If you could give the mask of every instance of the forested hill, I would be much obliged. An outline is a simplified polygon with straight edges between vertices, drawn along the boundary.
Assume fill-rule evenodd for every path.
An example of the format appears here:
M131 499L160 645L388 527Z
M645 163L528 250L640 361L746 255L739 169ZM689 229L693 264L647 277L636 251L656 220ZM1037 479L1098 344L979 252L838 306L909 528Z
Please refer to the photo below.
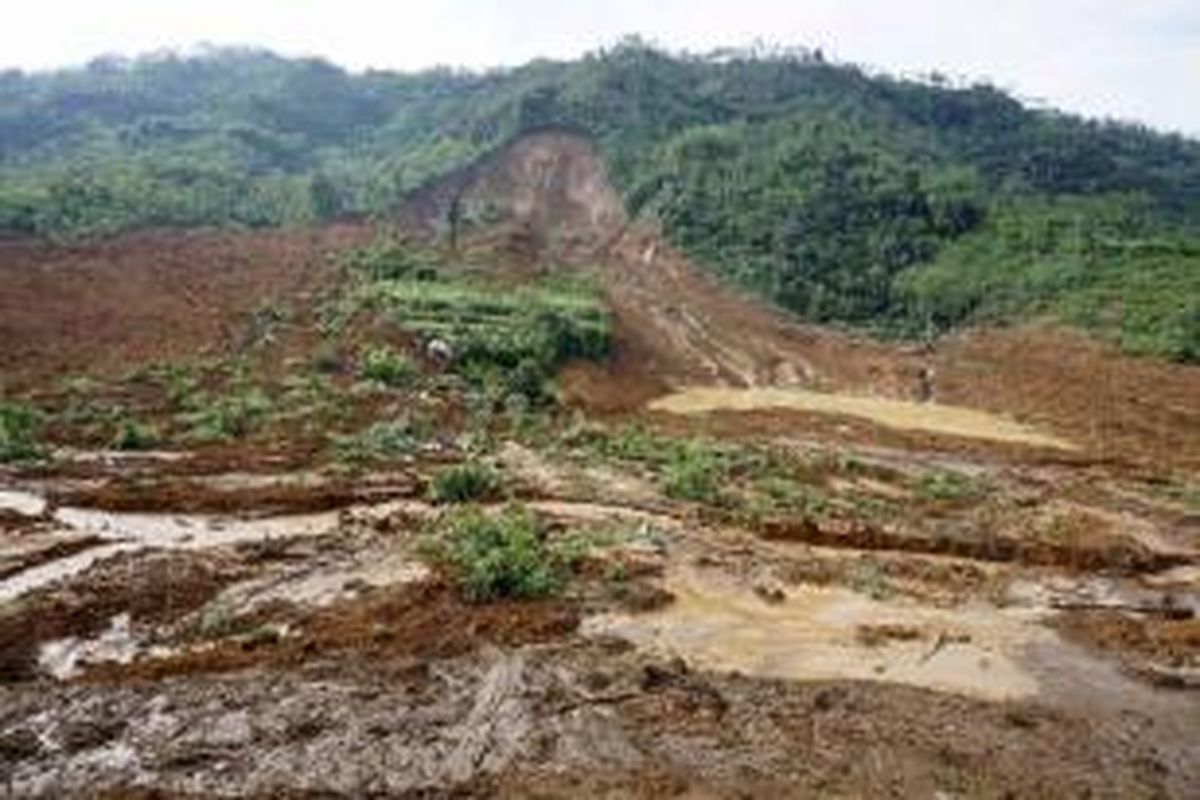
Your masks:
M347 73L323 61L287 59L254 50L219 50L188 57L165 55L131 61L99 60L82 69L36 74L0 73L0 234L75 238L149 225L276 225L391 209L411 189L529 129L563 125L598 141L631 211L658 219L669 237L700 263L809 318L911 333L943 329L965 322L1047 315L1115 338L1130 350L1200 360L1200 143L1127 124L1099 122L1026 107L995 88L897 79L826 61L816 52L717 52L705 56L677 57L631 41L573 62L538 62L502 72Z

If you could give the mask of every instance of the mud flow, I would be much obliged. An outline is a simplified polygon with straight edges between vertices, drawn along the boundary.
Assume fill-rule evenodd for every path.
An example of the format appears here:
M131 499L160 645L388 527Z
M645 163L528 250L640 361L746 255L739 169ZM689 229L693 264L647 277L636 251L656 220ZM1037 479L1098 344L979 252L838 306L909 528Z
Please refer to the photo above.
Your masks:
M934 354L802 324L719 284L663 241L647 219L628 219L591 142L549 131L522 140L416 193L388 227L438 266L394 308L395 288L353 282L344 256L381 235L364 221L305 231L142 233L70 248L6 241L0 264L0 322L19 344L0 353L6 385L45 417L39 458L0 467L0 784L10 797L1200 797L1200 375L1195 368L1136 360L1054 329L979 331L942 343ZM474 324L498 342L507 293L573 308L580 283L598 292L613 339L607 355L558 364L554 391L515 401L447 365L445 335ZM119 290L100 299L87 287L120 274ZM453 250L444 240L452 208L457 226Z

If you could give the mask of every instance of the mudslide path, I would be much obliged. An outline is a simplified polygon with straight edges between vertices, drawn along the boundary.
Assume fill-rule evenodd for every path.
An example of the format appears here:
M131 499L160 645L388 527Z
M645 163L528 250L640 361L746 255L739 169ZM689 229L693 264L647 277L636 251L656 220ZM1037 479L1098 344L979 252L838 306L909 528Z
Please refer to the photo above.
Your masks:
M596 269L614 311L616 354L604 370L590 365L568 370L563 381L569 396L594 410L634 412L666 394L702 387L791 389L913 403L912 413L932 420L943 405L951 418L968 408L998 416L997 425L1022 424L1105 459L1200 469L1200 368L1131 357L1082 335L1042 325L976 330L945 338L932 357L917 346L880 342L831 328L809 325L717 281L668 244L649 221L628 219L596 146L575 134L547 131L523 137L469 167L415 194L402 216L407 223L431 234L444 230L452 213L467 221L456 237L462 249L502 249L522 262ZM777 398L761 410L779 416ZM745 397L729 410L747 412Z

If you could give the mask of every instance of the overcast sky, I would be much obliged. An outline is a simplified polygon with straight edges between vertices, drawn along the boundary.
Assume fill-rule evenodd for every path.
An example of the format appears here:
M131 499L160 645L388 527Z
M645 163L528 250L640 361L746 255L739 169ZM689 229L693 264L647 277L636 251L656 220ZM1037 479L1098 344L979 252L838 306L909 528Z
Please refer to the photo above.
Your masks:
M438 64L480 67L519 63L537 56L571 57L635 32L672 49L700 50L755 42L817 46L835 58L904 73L936 71L991 81L1025 98L1092 115L1119 117L1200 136L1200 0L419 0L12 0L2 0L9 8L0 27L0 66L39 68L81 63L101 53L133 54L200 43L261 45L289 55L321 55L345 66L411 69Z

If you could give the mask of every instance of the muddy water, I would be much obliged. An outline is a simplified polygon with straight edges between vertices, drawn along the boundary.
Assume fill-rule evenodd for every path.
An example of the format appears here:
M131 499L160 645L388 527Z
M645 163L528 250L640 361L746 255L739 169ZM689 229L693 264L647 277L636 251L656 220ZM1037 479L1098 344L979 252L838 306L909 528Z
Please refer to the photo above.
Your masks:
M336 512L254 519L244 519L197 515L180 515L137 513L116 513L87 509L63 507L55 511L54 519L71 530L93 534L104 539L134 542L145 547L176 549L199 549L275 538L325 535L337 527L338 516Z
M750 388L698 387L683 390L655 400L650 405L651 410L679 414L700 414L723 410L740 411L787 409L823 414L848 415L897 429L922 431L962 437L1068 450L1076 449L1072 443L1003 417L968 408L929 403L925 404L883 398L823 393L791 388Z
M0 511L10 511L23 516L35 517L43 514L47 507L47 502L44 497L32 492L10 489L0 489Z
M0 605L4 604L32 591L81 574L100 561L121 553L142 549L138 544L130 542L120 542L89 549L65 558L56 560L25 570L0 581Z
M1037 643L1052 643L1056 636L1038 623L1043 614L1033 609L1000 609L982 605L944 609L904 600L879 601L843 588L806 586L791 589L783 603L767 603L749 588L712 571L684 568L668 575L667 586L677 600L659 612L634 615L602 615L586 621L586 632L614 634L652 651L681 656L698 666L759 676L795 680L856 679L895 682L995 700L1025 697L1039 692L1038 680L1020 663L1023 650ZM885 625L908 631L904 640L888 639L870 646L860 639L860 628Z
M0 581L0 603L11 601L29 592L81 574L100 561L121 553L150 549L195 550L279 538L313 537L325 535L335 530L338 524L338 512L256 519L245 519L190 515L115 513L86 509L64 507L54 510L53 519L67 532L94 536L106 542L93 548L22 571ZM36 495L19 498L32 512Z

